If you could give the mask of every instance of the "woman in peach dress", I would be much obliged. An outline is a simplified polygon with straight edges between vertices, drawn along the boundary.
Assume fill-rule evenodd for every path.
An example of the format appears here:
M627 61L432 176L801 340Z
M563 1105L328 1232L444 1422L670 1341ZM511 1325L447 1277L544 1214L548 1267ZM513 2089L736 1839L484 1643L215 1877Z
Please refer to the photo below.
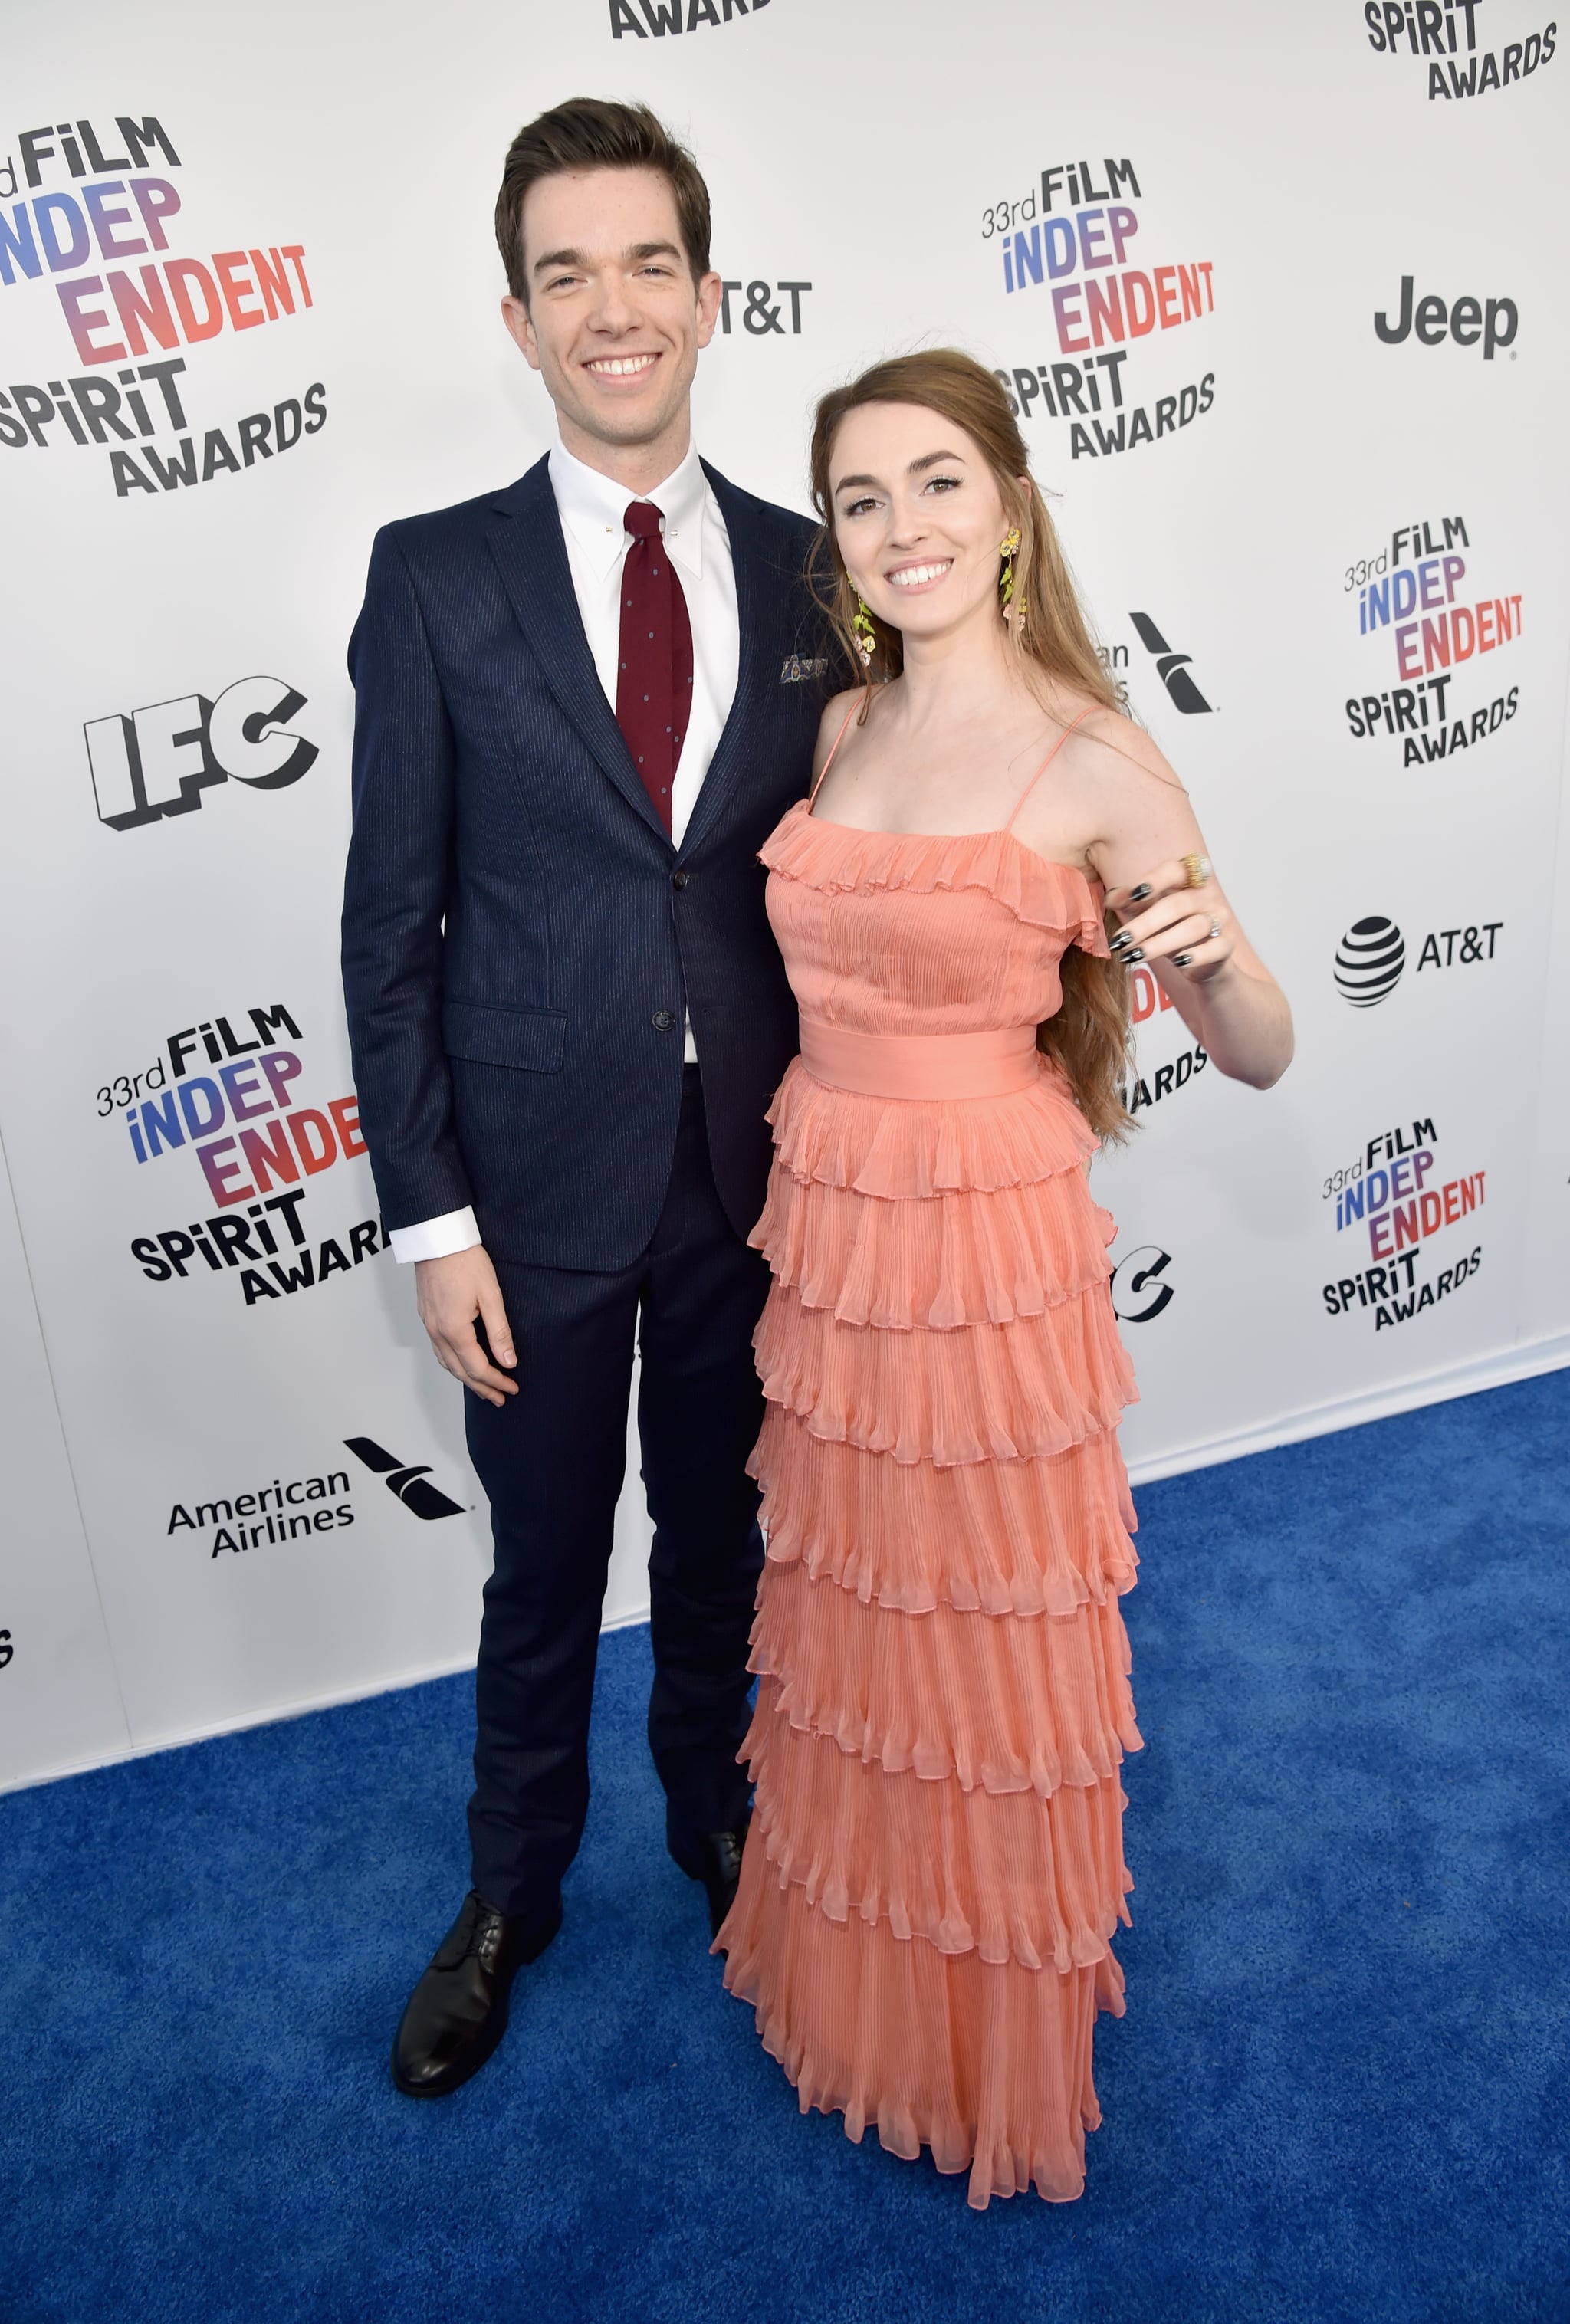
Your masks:
M1008 402L990 372L942 350L882 364L818 408L812 486L838 569L836 621L868 664L868 684L826 714L812 798L791 810L764 847L770 911L801 1010L801 1051L776 1096L771 1196L755 1234L774 1277L755 1342L769 1408L754 1459L768 1549L753 1639L758 1704L745 1748L756 1797L736 1902L720 1934L729 1989L754 2004L761 2034L808 2106L844 2110L847 2133L969 2175L972 2205L1030 2186L1058 2201L1082 2191L1096 2011L1123 2006L1112 1934L1126 1915L1120 1762L1138 1744L1119 1595L1133 1584L1132 1513L1115 1431L1134 1388L1107 1289L1112 1222L1090 1198L1085 1167L1102 1140L1122 1135L1128 964L1146 959L1220 1071L1265 1088L1290 1058L1290 1014L1212 876L1188 798L1148 736L1122 715L1087 632Z

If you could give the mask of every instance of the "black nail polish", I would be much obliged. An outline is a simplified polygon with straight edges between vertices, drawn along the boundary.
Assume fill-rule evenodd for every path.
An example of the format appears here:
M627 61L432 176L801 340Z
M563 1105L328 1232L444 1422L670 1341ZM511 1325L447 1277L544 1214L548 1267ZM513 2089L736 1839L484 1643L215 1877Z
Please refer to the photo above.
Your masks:
M1152 891L1150 883L1142 883L1130 890L1129 902L1137 904L1149 898Z
M1192 962L1192 953L1185 952L1173 956L1174 960L1174 965L1179 968L1185 968Z
M1136 947L1122 954L1123 965L1131 965L1141 963L1146 958L1142 948Z
M1122 930L1111 939L1110 949L1114 953L1126 949L1134 941L1131 931Z

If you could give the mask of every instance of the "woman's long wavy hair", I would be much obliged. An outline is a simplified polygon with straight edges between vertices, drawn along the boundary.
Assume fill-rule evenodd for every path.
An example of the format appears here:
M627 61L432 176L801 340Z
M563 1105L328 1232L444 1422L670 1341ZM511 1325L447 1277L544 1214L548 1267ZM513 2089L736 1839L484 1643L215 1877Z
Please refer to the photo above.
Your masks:
M1055 687L1116 710L1123 707L1101 660L1007 396L995 375L959 350L937 349L887 359L823 398L817 406L811 444L811 492L821 525L811 564L821 603L854 667L861 651L854 621L858 604L834 536L830 465L834 438L849 411L877 401L915 404L932 410L972 438L992 469L1011 521L1022 535L1014 564L1014 604L1023 605L1023 616L1002 622L1002 562L998 613L1022 675L1048 707ZM1038 1031L1038 1047L1061 1066L1086 1121L1104 1142L1122 1142L1132 1125L1122 1095L1129 1067L1130 1012L1128 972L1119 961L1095 957L1070 945L1061 961L1062 1006ZM876 685L900 676L903 662L901 634L879 622L860 724L866 718Z

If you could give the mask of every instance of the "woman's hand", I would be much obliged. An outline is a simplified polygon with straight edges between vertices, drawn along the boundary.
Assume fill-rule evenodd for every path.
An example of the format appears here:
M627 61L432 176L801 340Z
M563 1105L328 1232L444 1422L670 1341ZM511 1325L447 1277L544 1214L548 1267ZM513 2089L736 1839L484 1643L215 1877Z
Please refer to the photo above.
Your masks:
M1109 889L1105 901L1123 924L1111 942L1112 955L1129 967L1147 963L1188 1026L1224 1074L1265 1088L1275 1083L1291 1057L1293 1040L1289 1009L1276 982L1254 954L1214 877L1207 856L1196 852L1164 861L1131 885Z
M1172 967L1196 985L1208 985L1229 968L1236 948L1238 927L1205 855L1193 854L1161 863L1131 887L1111 890L1105 900L1124 924L1110 944L1113 955L1131 966L1144 961Z

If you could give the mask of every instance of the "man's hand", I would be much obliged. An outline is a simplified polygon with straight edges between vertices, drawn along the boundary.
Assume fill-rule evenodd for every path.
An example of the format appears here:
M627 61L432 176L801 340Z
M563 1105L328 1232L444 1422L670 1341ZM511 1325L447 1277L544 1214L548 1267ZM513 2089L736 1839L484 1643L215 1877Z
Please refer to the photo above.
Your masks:
M495 1366L514 1367L516 1356L494 1268L482 1245L457 1253L415 1262L418 1312L440 1364L474 1393L499 1408L519 1385ZM474 1327L478 1317L495 1362L490 1361Z

